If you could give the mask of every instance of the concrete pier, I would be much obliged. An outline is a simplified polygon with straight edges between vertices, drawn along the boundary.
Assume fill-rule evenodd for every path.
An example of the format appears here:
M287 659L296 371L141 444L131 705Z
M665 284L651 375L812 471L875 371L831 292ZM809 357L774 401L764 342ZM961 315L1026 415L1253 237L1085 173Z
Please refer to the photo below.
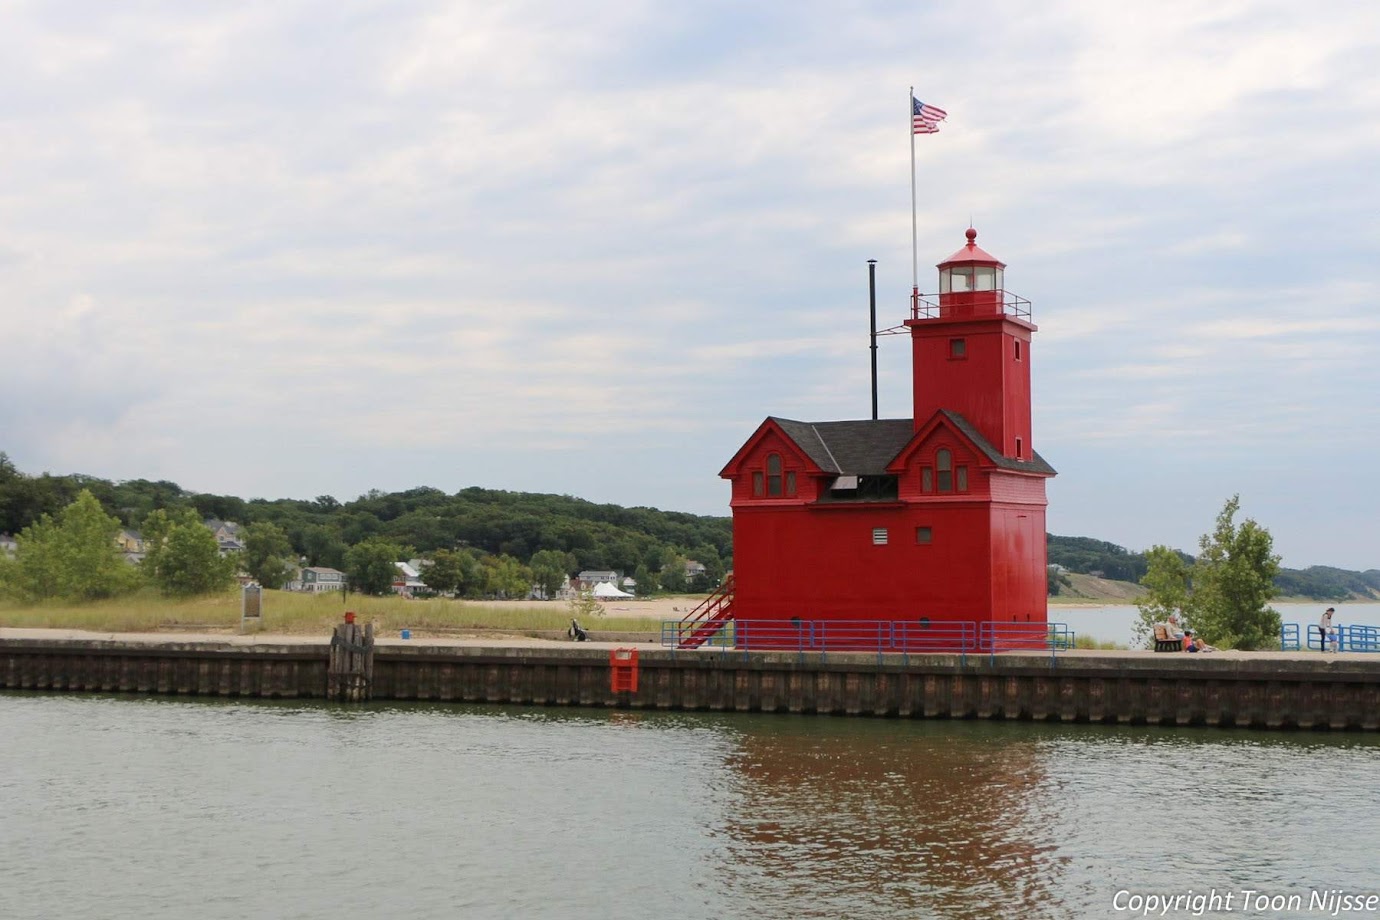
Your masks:
M615 693L610 686L609 644L534 640L375 640L371 699L876 716L911 718L969 718L1129 724L1235 726L1269 729L1380 730L1380 656L1228 652L1206 655L1094 651L984 655L895 655L663 649L649 643L640 644L638 693ZM326 698L330 638L81 634L68 631L0 629L0 689L274 698Z

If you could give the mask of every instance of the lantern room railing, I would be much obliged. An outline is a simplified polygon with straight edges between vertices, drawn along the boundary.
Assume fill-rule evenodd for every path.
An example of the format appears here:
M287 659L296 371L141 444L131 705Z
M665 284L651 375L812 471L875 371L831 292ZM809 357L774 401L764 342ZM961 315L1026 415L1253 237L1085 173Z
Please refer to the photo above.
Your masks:
M1031 302L1027 299L1003 290L995 291L963 292L963 294L995 295L998 299L1003 314L1030 321L1031 317ZM942 315L940 302L936 298L941 295L921 295L913 295L912 313L911 318L916 320L938 318Z

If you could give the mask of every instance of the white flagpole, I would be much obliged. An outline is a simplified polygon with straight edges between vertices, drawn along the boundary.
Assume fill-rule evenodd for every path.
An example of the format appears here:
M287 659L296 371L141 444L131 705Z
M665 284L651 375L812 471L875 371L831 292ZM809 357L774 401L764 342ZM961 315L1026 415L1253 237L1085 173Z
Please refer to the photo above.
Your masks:
M912 318L916 318L919 294L918 289L918 253L916 207L915 157L914 102L913 87L911 85L908 118L910 127L911 187L912 209L912 253L913 275Z

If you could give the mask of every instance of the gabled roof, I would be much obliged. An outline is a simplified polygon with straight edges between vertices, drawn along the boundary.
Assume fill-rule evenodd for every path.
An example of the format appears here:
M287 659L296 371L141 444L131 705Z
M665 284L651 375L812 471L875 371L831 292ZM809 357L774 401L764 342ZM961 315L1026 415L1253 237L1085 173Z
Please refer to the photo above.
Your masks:
M1032 451L1032 460L1019 460L1005 456L990 443L968 420L958 413L941 409L936 414L944 417L970 440L998 468L1014 471L1052 475L1057 473L1038 453Z
M884 475L893 461L907 448L918 433L909 419L859 420L812 422L771 417L767 420L772 422L786 435L824 472L839 475ZM1035 452L1031 461L1005 457L961 414L941 409L936 415L973 443L974 447L995 466L1002 469L1033 474L1054 475L1056 471ZM932 427L929 422L921 429Z

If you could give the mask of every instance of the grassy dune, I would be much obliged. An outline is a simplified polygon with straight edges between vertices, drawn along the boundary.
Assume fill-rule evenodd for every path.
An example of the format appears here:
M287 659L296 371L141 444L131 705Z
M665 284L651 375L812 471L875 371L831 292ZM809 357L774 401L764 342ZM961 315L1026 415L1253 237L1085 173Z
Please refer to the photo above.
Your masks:
M326 635L347 609L355 612L361 622L374 622L381 632L395 632L405 627L423 633L427 630L494 629L515 631L566 629L572 615L568 605L559 601L497 605L442 599L417 600L349 595L347 600L337 593L313 594L265 590L263 600L263 631L274 633ZM241 597L238 590L222 595L178 601L149 593L121 599L83 604L20 605L0 600L0 627L58 628L113 632L157 631L171 629L239 630ZM655 619L606 615L582 620L586 628L604 631L649 632L659 628Z

